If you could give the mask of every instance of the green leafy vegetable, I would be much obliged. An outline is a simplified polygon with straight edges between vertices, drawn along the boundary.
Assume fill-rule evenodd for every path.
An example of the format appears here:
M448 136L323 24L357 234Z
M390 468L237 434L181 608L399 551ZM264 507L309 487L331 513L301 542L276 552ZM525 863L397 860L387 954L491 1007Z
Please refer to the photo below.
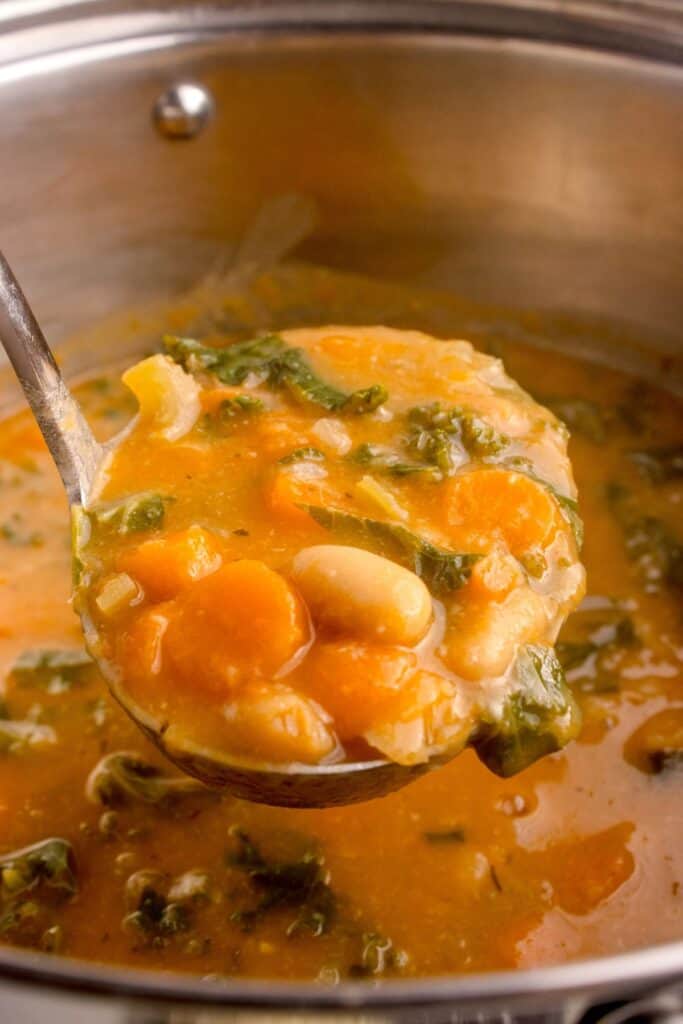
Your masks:
M607 418L604 410L596 403L590 400L582 398L556 397L539 397L540 402L548 408L568 427L571 433L579 435L596 444L603 444L607 436L606 424Z
M263 337L218 348L207 346L195 340L166 336L164 343L167 353L190 371L201 369L211 372L225 384L241 384L251 374L257 375L264 384L287 391L297 401L318 405L330 411L346 411L361 414L373 411L386 401L388 394L380 384L350 393L346 393L322 381L311 368L302 350L289 347L278 335L268 335Z
M287 465L302 461L325 461L325 454L320 450L314 447L308 446L304 446L296 449L278 460L280 464Z
M232 828L231 833L237 844L236 849L227 856L229 865L243 872L258 895L257 902L252 907L235 911L231 918L248 931L270 911L276 908L291 908L298 911L286 931L291 936L303 929L317 936L329 930L336 913L336 898L328 883L321 859L308 851L300 859L287 863L268 862L247 834L239 828Z
M422 474L432 477L439 477L438 468L427 463L403 460L397 453L373 444L365 443L356 448L349 456L350 461L379 470L385 471L396 476L405 476L417 474Z
M445 476L450 475L470 457L484 459L493 457L509 444L509 438L499 433L474 411L461 406L445 409L438 403L412 408L408 414L410 433L406 443L409 450L423 459L426 463L434 465Z
M619 663L625 653L638 645L638 639L632 619L615 609L614 613L577 612L570 621L570 626L575 634L579 630L587 638L579 640L561 640L556 643L555 650L559 660L571 683L586 692L607 692L619 689Z
M134 753L122 751L109 754L102 758L91 772L86 782L86 795L91 801L109 807L117 807L133 801L149 804L161 804L186 794L209 794L209 790L198 781L184 776L172 776L164 774L161 770Z
M0 857L0 892L3 898L23 895L42 884L48 887L71 895L77 891L76 865L72 847L68 841L61 838L50 838Z
M671 529L663 520L655 516L643 515L639 505L625 487L612 482L607 489L608 504L622 530L627 555L636 567L647 592L656 593L664 586L683 588L683 546Z
M191 926L191 912L184 902L170 900L162 891L164 877L155 872L142 870L131 875L126 884L126 895L130 910L123 920L123 926L127 929L134 929L152 939L155 944L165 944L168 939L180 933L186 932Z
M660 484L683 477L683 445L671 445L667 446L628 452L629 457L636 465L644 477L654 484Z
M379 543L386 553L417 574L435 595L451 592L463 586L469 577L473 566L482 556L477 554L461 554L442 549L400 525L376 521L339 510L308 505L301 505L321 526L372 550Z
M91 506L86 513L99 524L112 527L120 534L147 531L161 528L164 521L166 504L172 501L171 497L154 492L146 491L112 502Z
M78 888L75 859L71 845L63 838L50 838L35 844L3 855L0 859L0 934L19 944L54 952L62 939L59 926L54 924L52 914L57 903L74 895Z
M480 759L496 774L507 777L520 772L539 758L560 749L577 736L581 725L580 712L566 682L562 668L552 648L529 643L520 650L515 669L516 687L507 699L501 716L484 720L473 744Z
M15 546L41 547L44 543L44 538L42 534L27 528L22 514L15 512L4 523L0 524L0 537Z
M21 687L37 687L51 694L60 694L70 689L75 685L83 681L85 675L93 666L93 661L83 649L47 649L37 648L24 651L15 662L11 669L11 676Z
M257 397L246 395L239 395L222 401L218 407L217 412L218 417L224 420L230 420L243 415L250 415L264 411L265 407L263 401Z

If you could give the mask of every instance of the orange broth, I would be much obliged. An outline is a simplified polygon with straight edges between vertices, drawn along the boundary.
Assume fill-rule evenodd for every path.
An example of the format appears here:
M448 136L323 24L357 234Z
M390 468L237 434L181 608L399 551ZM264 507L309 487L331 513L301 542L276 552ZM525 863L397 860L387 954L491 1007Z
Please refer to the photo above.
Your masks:
M26 412L0 424L0 657L4 671L3 722L30 724L0 740L0 864L4 865L0 933L3 942L109 963L222 976L338 979L348 977L421 976L549 964L681 937L683 917L683 821L678 810L681 797L683 638L680 579L681 464L658 450L682 443L683 407L675 398L616 371L506 340L503 353L508 373L571 421L570 453L587 533L582 558L588 573L588 597L562 631L560 649L585 720L580 739L511 779L497 778L468 750L451 764L381 801L330 810L293 811L253 805L207 792L164 790L162 780L175 774L109 696L95 670L86 665L52 666L36 657L16 661L28 649L81 649L80 626L70 606L70 551L67 507L55 470ZM133 408L113 374L84 382L77 393L96 429L104 436L124 425ZM91 774L104 757L128 751L159 771L163 786L128 791L94 786ZM59 866L14 889L17 867L11 852L56 836L70 843L68 878ZM650 556L644 547L642 517L648 517ZM668 708L672 721L654 720Z

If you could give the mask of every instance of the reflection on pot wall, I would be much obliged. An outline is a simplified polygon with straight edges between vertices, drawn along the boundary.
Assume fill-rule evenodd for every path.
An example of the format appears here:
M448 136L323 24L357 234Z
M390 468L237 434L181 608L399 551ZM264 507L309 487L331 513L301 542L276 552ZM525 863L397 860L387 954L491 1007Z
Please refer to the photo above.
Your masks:
M322 213L319 231L306 253L327 262L451 286L475 299L569 308L627 318L671 333L681 313L680 267L683 211L680 172L683 141L675 72L666 67L636 68L623 58L600 58L523 43L436 39L278 38L258 43L243 37L225 41L123 56L4 85L0 92L6 152L13 157L3 176L4 246L49 328L60 335L112 309L188 283L213 262L266 197L294 189L315 199ZM163 89L176 78L191 78L208 86L217 102L214 120L193 142L169 142L153 130L150 112Z

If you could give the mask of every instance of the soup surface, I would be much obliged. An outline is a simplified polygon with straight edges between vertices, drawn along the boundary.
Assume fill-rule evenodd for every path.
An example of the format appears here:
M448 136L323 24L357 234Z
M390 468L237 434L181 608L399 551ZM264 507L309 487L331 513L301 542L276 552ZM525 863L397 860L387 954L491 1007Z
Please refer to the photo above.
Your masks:
M557 650L584 716L580 739L507 781L492 774L470 750L439 771L380 801L321 811L294 811L252 805L212 793L173 771L116 705L84 652L79 622L70 606L70 542L65 498L36 428L25 412L0 425L0 651L4 673L0 729L0 938L6 943L107 962L223 976L313 977L330 984L347 977L415 976L544 964L680 937L683 929L683 824L679 811L683 775L681 473L682 405L671 396L627 375L525 343L511 323L465 316L438 296L422 299L334 274L284 271L258 279L249 297L227 299L220 309L221 328L271 328L274 323L383 322L447 337L474 336L476 345L503 357L507 371L567 424L586 537L583 553L589 593L562 631ZM115 370L84 381L78 394L101 437L123 428L136 408ZM195 308L172 311L163 326L181 330L204 314Z

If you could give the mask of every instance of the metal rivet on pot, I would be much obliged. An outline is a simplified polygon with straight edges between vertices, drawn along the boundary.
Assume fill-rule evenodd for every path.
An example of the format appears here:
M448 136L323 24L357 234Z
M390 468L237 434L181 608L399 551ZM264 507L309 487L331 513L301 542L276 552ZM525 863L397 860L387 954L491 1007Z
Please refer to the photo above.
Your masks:
M171 139L189 139L198 135L206 125L213 111L214 106L212 97L206 88L193 82L181 82L173 85L162 94L155 103L153 111L153 120L160 134Z

